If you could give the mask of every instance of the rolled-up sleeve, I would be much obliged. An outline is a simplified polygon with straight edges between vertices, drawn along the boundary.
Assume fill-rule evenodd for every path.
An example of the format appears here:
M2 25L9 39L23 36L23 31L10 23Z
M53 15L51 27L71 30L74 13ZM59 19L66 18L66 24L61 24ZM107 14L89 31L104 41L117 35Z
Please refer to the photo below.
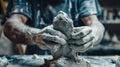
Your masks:
M12 6L13 5L11 9L13 9L11 11L12 15L13 13L22 14L26 16L31 19L32 19L32 14L31 5L29 1L27 0L13 0ZM8 7L9 7L9 6L8 5Z
M78 2L77 6L79 6L78 9L79 18L80 17L84 17L94 14L99 15L100 14L100 10L98 9L100 9L99 2L98 4L97 0L78 0Z

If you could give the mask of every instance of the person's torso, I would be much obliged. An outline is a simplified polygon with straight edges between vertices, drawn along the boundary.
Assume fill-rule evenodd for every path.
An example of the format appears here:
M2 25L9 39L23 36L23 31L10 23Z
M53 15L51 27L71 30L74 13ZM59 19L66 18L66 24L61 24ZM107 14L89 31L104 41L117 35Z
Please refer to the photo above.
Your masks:
M96 8L93 10L96 10L90 13L93 13L97 10L98 10L97 12L99 12L99 10L98 9L100 8L98 2L97 4L97 0L91 1L93 0L48 0L50 1L46 0L25 0L25 3L24 0L14 1L16 2L18 2L14 4L14 7L13 4L14 2L11 1L13 0L10 0L11 2L8 8L9 8L7 12L8 15L12 10L11 8L14 8L15 5L16 7L16 5L20 7L19 11L24 5L25 8L29 8L27 9L23 9L26 11L30 11L28 12L27 13L27 17L28 15L31 20L27 22L29 22L30 23L26 23L30 26L38 28L42 28L48 25L52 24L53 19L57 14L59 11L63 11L66 12L73 21L74 22L74 26L80 26L84 25L80 19L79 17L78 19L78 17L80 13L86 16L85 14L87 14L88 16L90 10L91 12L91 9ZM92 7L87 7L88 2L90 4L94 4L92 5L90 6ZM26 16L26 13L24 12L19 12L25 14ZM27 5L28 4L30 5ZM94 7L95 6L97 7Z
M67 13L70 18L74 21L74 25L77 26L81 25L81 26L84 24L78 24L77 21L76 17L77 13L78 13L77 8L76 6L73 6L77 4L77 0L72 2L72 0L49 0L51 1L45 0L37 0L33 2L32 1L32 6L34 15L33 16L34 18L32 19L36 22L32 25L34 25L34 27L42 28L48 25L52 24L53 18L57 15L59 11L63 11Z

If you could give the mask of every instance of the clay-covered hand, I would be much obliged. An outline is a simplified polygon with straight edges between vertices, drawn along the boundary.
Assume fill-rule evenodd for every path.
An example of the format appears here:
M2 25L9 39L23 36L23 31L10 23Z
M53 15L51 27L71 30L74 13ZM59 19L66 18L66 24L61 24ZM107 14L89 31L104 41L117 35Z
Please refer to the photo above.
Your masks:
M100 32L96 29L88 26L84 26L82 27L74 27L74 32L72 34L72 38L69 40L68 41L69 45L70 43L71 48L77 52L84 52L93 45L96 44L98 44L100 41L102 37L102 35L100 35L104 32Z
M33 36L33 39L36 44L38 44L38 45L41 49L57 49L58 46L59 48L61 45L65 45L66 43L66 39L65 41L66 37L66 36L59 31L53 29L52 26L53 25L49 26L40 31L39 33ZM55 47L56 47L56 48L55 48Z

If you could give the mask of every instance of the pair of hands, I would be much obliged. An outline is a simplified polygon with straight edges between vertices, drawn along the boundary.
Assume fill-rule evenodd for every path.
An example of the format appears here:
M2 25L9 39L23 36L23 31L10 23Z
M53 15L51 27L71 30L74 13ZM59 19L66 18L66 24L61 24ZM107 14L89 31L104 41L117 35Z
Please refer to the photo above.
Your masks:
M45 32L40 35L41 37L40 39L42 39L42 44L43 44L47 47L51 49L53 49L55 47L60 48L62 44L63 45L68 44L70 48L73 48L71 49L77 52L83 52L85 51L90 47L95 44L98 44L102 38L104 30L104 28L102 31L103 26L97 21L95 22L90 26L75 27L73 26L73 22L65 12L61 11L60 11L56 17L55 17L53 21L53 25L47 27L42 30ZM38 39L40 38L36 39L35 37L37 43L37 40L38 40L38 44L40 40ZM100 27L100 31L98 30ZM57 50L56 48L53 50Z
M45 46L43 47L42 48L51 49L55 47L59 47L58 48L62 45L69 44L71 48L77 52L83 52L87 50L89 48L94 44L99 41L100 40L98 40L101 35L102 38L101 33L103 32L98 32L98 30L94 28L88 26L78 27L74 27L74 31L75 32L71 33L71 36L69 40L67 40L67 38L62 32L55 30L54 30L52 26L47 27L44 31L45 32L39 35L40 36L36 35L38 36L34 38L36 43L39 44L40 48L41 47L40 44L42 44ZM40 40L41 39L43 40Z

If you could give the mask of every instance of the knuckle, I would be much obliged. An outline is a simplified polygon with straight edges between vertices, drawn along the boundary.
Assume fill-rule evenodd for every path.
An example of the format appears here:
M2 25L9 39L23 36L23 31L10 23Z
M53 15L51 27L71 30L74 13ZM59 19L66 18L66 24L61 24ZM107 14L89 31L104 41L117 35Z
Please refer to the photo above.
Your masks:
M95 38L95 36L93 34L90 38L91 40Z
M84 35L85 33L84 32L80 32L80 35Z
M80 42L86 42L86 39L84 38L82 38Z
M90 44L88 43L86 44L85 45L84 43L83 48L87 48Z
M49 29L45 29L45 32L48 33L49 33Z

